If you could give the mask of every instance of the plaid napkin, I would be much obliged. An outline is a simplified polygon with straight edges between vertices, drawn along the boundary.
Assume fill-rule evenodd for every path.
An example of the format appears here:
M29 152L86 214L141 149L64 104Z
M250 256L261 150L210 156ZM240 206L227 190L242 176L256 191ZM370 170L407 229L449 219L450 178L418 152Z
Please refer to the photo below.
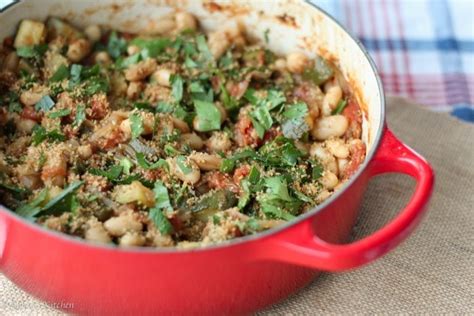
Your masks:
M311 0L316 4L340 21L352 33L358 37L369 51L377 65L387 94L402 96L414 100L432 110L449 112L467 121L474 122L474 1L470 0L348 0Z

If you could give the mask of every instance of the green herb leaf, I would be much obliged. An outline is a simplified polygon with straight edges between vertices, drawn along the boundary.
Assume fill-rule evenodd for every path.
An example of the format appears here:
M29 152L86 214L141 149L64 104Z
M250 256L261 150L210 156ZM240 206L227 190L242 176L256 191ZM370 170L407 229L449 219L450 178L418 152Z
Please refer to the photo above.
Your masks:
M137 162L141 168L148 170L156 169L169 166L168 165L165 159L159 159L157 162L153 163L148 162L146 159L144 154L139 152L137 152L136 155Z
M45 201L48 195L48 191L49 190L45 189L40 192L36 198L29 202L24 204L17 208L15 212L19 215L23 217L31 219L35 217L41 210L41 209L40 205Z
M172 75L170 81L171 81L172 89L171 94L176 102L180 102L183 96L183 80L181 76L177 75Z
M155 58L160 54L168 47L172 44L171 40L167 38L156 38L150 39L138 38L134 38L129 44L134 45L142 49L141 53L142 59L151 58Z
M116 63L116 67L119 69L125 69L132 65L137 64L142 59L142 55L141 53L137 53L125 58L119 58Z
M221 114L218 108L212 103L199 100L194 100L194 103L197 117L199 121L198 131L205 132L215 130L219 130L221 123Z
M254 166L253 165L249 173L248 177L248 181L252 184L257 184L259 182L260 178L260 171Z
M72 125L74 126L72 127L79 127L86 118L85 107L84 105L78 105L76 108L76 113L74 121Z
M176 157L176 162L181 171L186 175L192 172L193 171L192 167L190 167L185 156L184 156L181 155Z
M29 190L17 187L16 186L4 183L0 183L0 188L9 192L17 199L21 199L25 198L26 194L30 193L30 191Z
M90 78L89 78L85 87L84 86L84 91L86 95L91 96L97 94L101 92L106 93L110 90L110 86L108 81L106 78L99 76L95 76Z
M104 170L96 168L93 168L89 170L89 174L90 173L94 175L102 176L106 178L111 181L117 181L120 176L121 175L123 170L123 166L121 165L113 165L115 166L111 166L108 170Z
M306 80L311 81L317 85L320 85L325 82L332 77L334 73L330 65L326 62L327 61L318 55L315 59L315 64L314 68L309 68L304 71L302 75L303 79Z
M173 227L168 219L163 212L167 210L171 211L172 209L167 188L161 181L157 181L154 186L153 190L155 197L155 206L149 210L149 216L161 234L165 235L169 234L173 231Z
M69 70L67 66L63 64L61 65L60 65L54 74L50 77L49 81L52 82L58 82L68 78L69 76Z
M264 32L264 39L267 44L269 43L269 37L270 29L266 29Z
M265 131L271 128L272 124L273 124L273 120L267 107L262 106L258 106L255 110L250 113L254 127L255 128L260 139L264 138ZM255 120L260 124L255 124L254 121ZM260 126L255 126L258 125Z
M273 176L275 177L266 178L264 181L265 186L268 188L270 193L276 198L286 201L290 201L293 199L289 196L287 184L286 179L281 176Z
M341 99L338 103L335 109L333 110L331 114L334 115L341 114L347 105L347 100L343 100Z
M199 52L203 58L204 61L208 62L213 60L213 56L211 52L210 51L205 38L204 35L199 35L196 37L196 41L197 47Z
M261 203L261 208L263 213L268 216L275 218L287 220L287 221L291 220L295 218L296 217L279 206L274 205L270 203Z
M322 164L317 161L314 160L310 160L311 168L312 166L311 175L313 180L318 180L322 175L324 171Z
M70 184L65 188L56 196L52 199L41 209L40 213L61 212L72 211L72 207L73 201L66 199L72 197L72 193L76 191L83 183L83 181L77 181Z
M307 115L308 111L307 105L306 104L302 102L298 102L291 106L281 114L286 118L289 119L299 119L303 118Z
M309 127L305 119L307 115L308 111L307 104L300 102L295 104L289 108L282 114L286 119L281 126L283 135L288 138L295 139L295 140L300 139L308 130L309 132Z
M57 118L67 116L71 113L71 109L62 109L57 111L49 113L48 112L48 117L51 118Z
M35 104L35 109L38 111L42 110L40 111L46 112L50 110L54 107L55 103L51 98L49 95L46 95L42 97L39 102Z
M137 109L144 110L154 113L156 110L153 106L149 105L151 104L147 102L136 102L132 105Z
M140 114L136 112L129 116L129 118L131 127L131 131L132 139L138 138L144 130L143 126L143 122Z
M16 52L19 57L26 58L40 57L44 55L48 48L48 44L39 44L41 45L17 47Z
M57 130L48 131L43 127L39 125L37 125L33 128L32 143L36 146L46 140L50 141L48 142L62 141L66 140L66 139L65 135L61 133Z
M130 171L133 166L133 164L129 159L125 157L120 160L119 164L122 168L124 174L129 175L130 175Z
M81 75L83 67L82 65L77 64L73 64L70 69L70 81L74 83L75 84L79 83L81 80Z
M229 173L233 171L235 167L235 161L232 159L223 159L220 167L220 171L225 173Z
M118 37L117 33L114 31L109 35L109 40L107 45L107 49L110 56L114 58L118 58L122 53L126 52L127 47L127 43L125 39L123 38Z

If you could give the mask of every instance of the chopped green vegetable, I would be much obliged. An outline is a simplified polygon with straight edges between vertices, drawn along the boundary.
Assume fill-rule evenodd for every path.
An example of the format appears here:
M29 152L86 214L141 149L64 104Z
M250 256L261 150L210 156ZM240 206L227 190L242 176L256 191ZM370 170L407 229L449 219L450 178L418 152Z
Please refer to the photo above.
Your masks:
M111 181L115 181L118 180L123 170L123 166L121 165L113 165L115 166L111 166L108 170L104 170L96 168L93 168L89 170L90 173L94 175L102 176L106 178Z
M69 71L68 67L63 64L60 66L59 66L55 73L50 77L49 81L52 82L58 82L68 78L69 76Z
M26 58L42 57L48 48L48 44L41 44L39 45L18 47L16 51L16 52L19 57Z
M71 109L62 109L54 112L48 113L48 117L51 118L58 118L62 117L67 116L71 113Z
M213 56L211 52L210 51L205 38L203 35L199 35L196 37L196 41L197 47L202 57L204 62L208 62L213 60Z
M331 114L334 115L341 114L347 105L347 100L343 100L341 99L338 103L335 109L333 110Z
M220 167L220 171L221 171L225 173L229 173L233 171L235 167L235 161L232 159L223 159Z
M171 211L172 207L170 202L168 190L165 185L161 181L157 181L154 186L153 190L155 197L155 206L151 208L149 212L149 216L152 220L156 227L160 232L161 234L166 235L172 233L173 227L168 219L163 212L166 211Z
M127 47L127 43L125 39L120 37L119 38L117 34L114 30L109 36L109 40L107 45L107 49L110 56L114 58L117 58L125 52L126 52Z
M259 107L250 113L251 117L254 127L256 130L258 135L261 139L264 137L265 131L272 127L272 123L273 125L273 120L267 107L259 106ZM259 123L255 125L255 121Z
M46 112L50 110L54 107L55 103L51 98L49 95L44 95L35 105L35 109L38 111L42 110L40 111Z
M58 142L66 140L66 136L57 130L48 131L43 127L39 125L36 125L33 129L32 142L35 146L38 145L44 141L47 140L50 142L54 142L58 141Z
M132 139L137 138L139 137L144 130L143 123L141 115L137 112L135 112L131 114L129 118L130 122L131 131Z
M305 103L300 102L295 104L288 109L282 114L286 119L281 126L283 135L288 138L294 139L296 140L301 138L305 133L309 131L309 126L306 121L306 117L308 113L308 109Z
M186 160L186 157L184 156L177 156L176 158L176 162L181 171L186 175L192 172L193 171L192 167L190 167Z
M72 125L74 126L72 127L79 127L86 118L85 107L84 105L78 105L76 108L76 113L74 121Z
M266 43L268 44L269 42L269 37L270 29L266 29L264 32L264 38Z
M266 178L264 182L265 186L268 188L270 193L277 198L286 201L291 201L291 197L289 195L286 180L281 176L273 176L275 177Z
M176 102L180 102L183 96L183 80L181 76L177 75L172 75L170 80L171 82L172 89L171 93L173 97Z
M156 169L169 166L168 165L165 159L159 159L157 162L153 163L148 162L146 159L144 154L139 152L136 154L137 163L144 169L149 170Z
M328 80L332 77L334 73L330 65L321 57L317 56L315 60L315 64L314 68L309 68L304 71L302 75L303 79L311 81L317 85L320 85Z
M142 58L154 58L163 52L165 48L169 47L172 43L170 39L166 38L156 38L150 39L138 38L134 38L130 43L130 45L134 45L142 49L141 54Z
M120 160L119 164L122 168L124 174L126 175L130 175L130 171L133 166L133 164L129 159L125 157Z
M221 123L221 114L218 108L212 103L199 100L194 100L194 103L196 111L197 117L199 120L199 131L205 132L215 130L219 130Z

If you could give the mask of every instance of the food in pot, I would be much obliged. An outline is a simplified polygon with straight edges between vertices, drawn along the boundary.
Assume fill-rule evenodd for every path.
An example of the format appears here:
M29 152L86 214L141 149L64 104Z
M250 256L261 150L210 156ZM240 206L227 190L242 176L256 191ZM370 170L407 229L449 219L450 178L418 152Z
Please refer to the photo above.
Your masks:
M349 87L335 66L320 56L311 58L300 52L279 56L265 48L265 44L252 41L239 26L227 27L206 34L198 28L199 22L190 13L180 12L164 20L163 27L152 35L125 33L92 25L82 30L54 16L45 21L22 20L15 37L5 39L1 53L0 94L0 201L18 214L45 227L94 242L130 246L165 247L191 247L207 245L262 231L279 225L309 211L329 197L354 173L365 158L366 149L361 139L362 113Z

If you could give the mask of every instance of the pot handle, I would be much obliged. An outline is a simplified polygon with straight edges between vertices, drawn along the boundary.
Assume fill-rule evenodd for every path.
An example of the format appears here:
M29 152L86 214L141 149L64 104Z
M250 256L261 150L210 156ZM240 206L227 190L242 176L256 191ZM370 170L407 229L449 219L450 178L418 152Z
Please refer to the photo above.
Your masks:
M309 220L302 223L296 227L298 232L287 240L279 239L275 240L275 247L268 247L260 254L267 259L271 259L328 271L342 271L362 266L382 256L394 248L412 232L421 219L431 195L434 183L434 174L432 168L426 160L396 138L390 130L386 129L379 150L368 167L370 176L393 172L406 174L414 178L417 182L415 191L407 206L388 224L371 235L349 244L332 244L322 240L315 233Z

